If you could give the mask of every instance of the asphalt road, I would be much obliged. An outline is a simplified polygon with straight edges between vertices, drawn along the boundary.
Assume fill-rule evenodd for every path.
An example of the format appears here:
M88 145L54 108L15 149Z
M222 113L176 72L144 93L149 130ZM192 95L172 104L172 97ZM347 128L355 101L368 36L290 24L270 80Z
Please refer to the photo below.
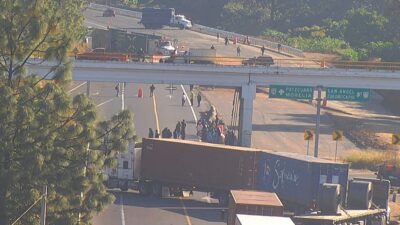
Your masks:
M142 196L135 192L122 192L116 191L112 193L115 195L116 199L115 203L109 207L99 215L94 217L93 222L96 225L118 225L122 224L137 225L155 225L159 224L164 225L221 225L225 224L221 217L221 212L222 208L214 201L208 201L209 198L202 193L195 192L195 196L188 198L158 198L150 196Z
M149 85L127 83L125 88L120 87L120 92L118 96L114 86L118 84L112 83L90 82L90 97L93 101L98 109L99 115L99 119L107 119L119 112L123 108L131 110L134 114L134 119L136 131L138 138L147 137L149 126L156 130L157 124L157 120L161 129L167 127L173 130L177 121L184 119L187 121L187 139L197 139L195 125L195 121L199 116L199 112L208 109L209 105L204 100L199 107L190 107L188 100L182 108L181 101L182 94L190 92L188 86L175 85L172 89L170 85L155 85L156 89L154 93L154 98L149 97ZM94 217L93 221L94 225L125 224L143 225L152 224L196 225L223 224L220 215L221 208L216 203L217 201L209 198L203 193L196 192L194 196L190 198L179 199L175 198L167 199L140 196L135 192L113 192L116 198L115 203L109 206L102 212ZM70 89L71 96L87 92L87 82L74 82ZM143 97L138 97L138 91L140 87L143 92ZM195 87L194 91L197 92Z
M138 138L148 137L148 128L157 129L157 117L158 119L158 126L161 130L167 127L172 131L174 130L177 122L184 119L187 123L186 134L186 139L196 140L196 121L199 116L199 111L205 111L209 106L204 100L199 108L196 103L194 107L190 107L188 98L183 108L181 104L182 95L190 96L189 86L177 85L155 85L154 97L155 101L149 96L150 92L149 89L150 85L146 84L141 84L127 83L123 89L120 83L120 92L118 97L115 88L118 83L90 82L90 97L98 109L99 119L103 120L107 119L121 111L123 107L133 112L136 132ZM70 90L73 95L87 92L87 82L74 82ZM143 97L138 97L138 90L142 88ZM196 88L193 93L197 94Z

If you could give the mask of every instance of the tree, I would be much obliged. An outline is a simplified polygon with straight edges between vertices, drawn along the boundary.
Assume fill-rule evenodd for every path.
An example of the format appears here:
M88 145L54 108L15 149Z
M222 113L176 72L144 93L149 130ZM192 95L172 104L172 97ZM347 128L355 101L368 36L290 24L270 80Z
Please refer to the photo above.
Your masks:
M384 30L387 23L387 19L379 14L375 11L362 7L363 8L354 9L350 11L347 17L348 23L344 33L345 40L349 42L352 47L360 48L364 45L370 42L383 41L385 40L385 34Z
M50 1L38 0L2 0L0 4L0 77L0 135L0 224L8 225L24 212L32 203L40 197L43 184L48 186L47 207L47 220L49 224L77 224L79 213L82 224L89 224L92 212L101 210L114 199L106 190L100 170L104 165L110 166L114 164L116 152L126 150L128 142L134 139L133 117L129 111L120 112L108 121L97 121L95 107L88 97L79 95L72 98L67 91L71 77L71 66L66 55L84 35L83 12L88 1L80 0L54 0ZM30 74L26 69L27 61L34 56L40 56L38 63L51 60L57 63L47 74ZM19 224L38 224L39 207L34 207L20 220Z

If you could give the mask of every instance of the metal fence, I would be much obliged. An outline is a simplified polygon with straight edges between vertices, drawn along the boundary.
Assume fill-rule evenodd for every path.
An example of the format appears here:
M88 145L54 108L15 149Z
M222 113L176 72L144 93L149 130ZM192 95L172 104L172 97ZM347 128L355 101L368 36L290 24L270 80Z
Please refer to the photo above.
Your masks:
M210 35L217 37L217 34L219 34L221 38L227 37L232 40L236 39L240 42L244 42L247 38L250 44L251 45L260 46L258 47L264 46L268 49L283 53L300 57L305 56L301 50L285 45L281 44L280 49L278 47L279 43L274 42L266 40L259 38L252 37L241 34L236 33L222 30L209 27L197 24L194 24L192 30L194 31ZM97 10L104 10L107 8L111 8L115 10L118 15L122 15L141 19L141 12L134 11L101 5L92 3L89 8Z

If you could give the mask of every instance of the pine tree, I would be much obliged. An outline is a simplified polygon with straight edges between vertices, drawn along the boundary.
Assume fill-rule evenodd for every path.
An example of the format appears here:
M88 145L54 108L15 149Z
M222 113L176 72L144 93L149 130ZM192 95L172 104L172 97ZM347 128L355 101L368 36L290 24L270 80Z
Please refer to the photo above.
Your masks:
M126 151L128 142L134 140L133 115L128 111L123 111L106 121L98 121L94 105L87 96L79 95L72 98L67 91L71 78L71 67L66 53L86 34L83 24L83 11L88 3L83 0L1 0L0 5L0 165L0 224L9 225L41 196L42 185L48 185L47 208L47 224L77 224L80 215L81 224L90 224L92 212L101 210L114 199L106 190L101 173L102 166L115 164L115 156L118 151ZM59 63L47 74L31 74L25 69L28 58L41 57L38 62L51 60ZM34 207L16 224L39 224L40 207Z

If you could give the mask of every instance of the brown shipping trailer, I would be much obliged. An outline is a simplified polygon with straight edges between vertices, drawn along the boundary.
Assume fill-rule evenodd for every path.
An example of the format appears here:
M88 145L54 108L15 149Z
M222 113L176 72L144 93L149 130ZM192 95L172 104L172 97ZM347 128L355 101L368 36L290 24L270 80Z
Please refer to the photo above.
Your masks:
M265 192L260 191L240 190L232 190L230 193L229 202L228 225L235 225L236 214L256 215L269 216L273 216L282 217L284 210L283 205L275 193Z
M211 144L207 143L172 139L150 139L144 138L143 141L139 189L140 193L152 191L156 195L160 194L162 186L177 187L181 187L187 190L197 190L215 193L214 197L216 197L223 202L227 202L230 189L254 189L256 180L257 156L259 151L254 149L239 147Z

